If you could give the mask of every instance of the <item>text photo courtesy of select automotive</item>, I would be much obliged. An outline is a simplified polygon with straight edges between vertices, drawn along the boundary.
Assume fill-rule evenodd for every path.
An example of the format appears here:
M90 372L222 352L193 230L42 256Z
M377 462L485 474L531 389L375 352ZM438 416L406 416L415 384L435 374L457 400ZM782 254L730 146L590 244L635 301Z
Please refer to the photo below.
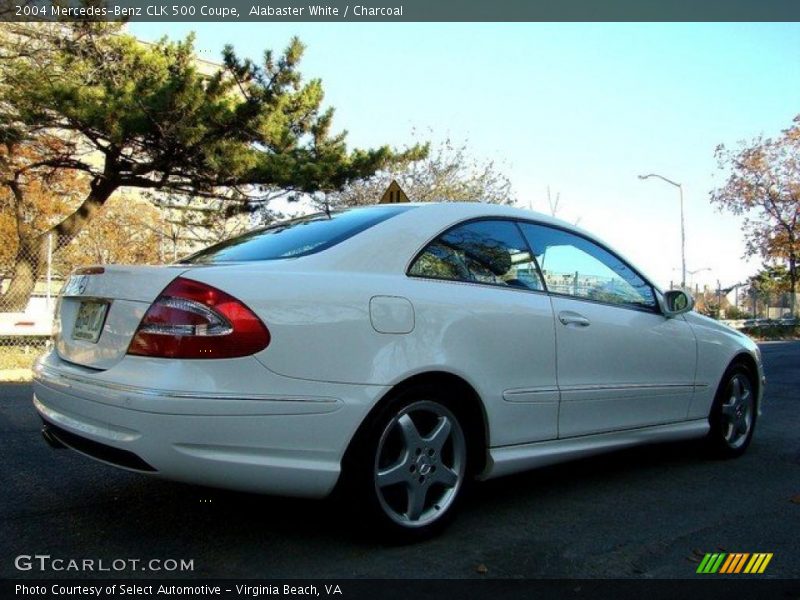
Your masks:
M223 10L209 22L8 18L0 21L0 434L4 451L0 495L0 576L5 580L243 579L576 580L796 580L800 575L800 115L796 23L693 23L403 22L409 11L374 22L322 23L322 17L240 22Z

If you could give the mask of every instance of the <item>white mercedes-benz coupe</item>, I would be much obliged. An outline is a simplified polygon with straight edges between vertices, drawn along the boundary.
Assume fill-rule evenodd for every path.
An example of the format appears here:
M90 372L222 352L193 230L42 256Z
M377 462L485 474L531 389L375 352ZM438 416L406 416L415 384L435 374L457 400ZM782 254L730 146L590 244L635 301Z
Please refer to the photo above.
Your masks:
M53 446L66 446L111 465L176 480L226 488L292 496L325 497L336 488L389 533L414 539L438 531L450 518L468 483L636 444L702 437L719 457L740 456L751 442L765 383L758 347L742 334L692 311L693 299L683 291L661 291L625 258L585 231L538 213L480 203L380 205L308 216L257 230L214 246L169 266L98 266L77 270L65 285L56 314L53 349L36 363L33 402L44 422L43 435Z

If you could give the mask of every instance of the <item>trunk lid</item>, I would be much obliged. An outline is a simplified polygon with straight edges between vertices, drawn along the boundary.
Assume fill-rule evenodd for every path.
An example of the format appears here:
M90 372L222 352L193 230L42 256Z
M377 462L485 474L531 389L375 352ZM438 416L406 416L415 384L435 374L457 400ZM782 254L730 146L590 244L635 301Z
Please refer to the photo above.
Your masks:
M54 338L56 350L60 357L70 362L97 369L108 369L122 359L141 320L150 305L173 279L192 268L185 265L163 266L143 266L111 265L80 270L70 277L60 295L54 322Z

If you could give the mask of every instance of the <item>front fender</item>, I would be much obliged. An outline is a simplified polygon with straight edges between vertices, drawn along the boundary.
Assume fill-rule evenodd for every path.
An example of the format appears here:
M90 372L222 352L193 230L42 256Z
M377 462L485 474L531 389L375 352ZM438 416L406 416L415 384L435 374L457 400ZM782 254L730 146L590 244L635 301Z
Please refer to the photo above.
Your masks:
M757 403L759 414L761 410L764 385L765 381L760 352L755 342L745 335L719 322L694 312L684 315L691 327L697 340L697 367L695 396L690 406L688 418L693 419L703 418L708 416L723 376L728 367L738 356L745 355L751 358L756 367L758 382L758 392Z

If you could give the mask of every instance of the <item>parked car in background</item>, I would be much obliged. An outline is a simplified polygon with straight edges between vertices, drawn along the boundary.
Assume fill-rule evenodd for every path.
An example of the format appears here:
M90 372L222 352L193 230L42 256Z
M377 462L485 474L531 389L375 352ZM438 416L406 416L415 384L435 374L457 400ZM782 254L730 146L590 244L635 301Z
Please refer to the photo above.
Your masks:
M33 403L44 421L45 439L115 466L172 479L227 488L293 496L324 497L338 487L386 532L408 538L430 535L449 522L468 483L641 443L704 437L715 453L726 458L742 455L752 438L765 382L758 347L744 335L692 311L693 299L682 291L661 291L628 260L587 232L547 216L508 207L471 203L379 206L330 212L285 222L218 244L171 266L98 266L77 271L65 286L56 320L54 348L36 366Z
M23 312L0 312L0 338L46 338L51 335L56 299L39 296L32 296Z

